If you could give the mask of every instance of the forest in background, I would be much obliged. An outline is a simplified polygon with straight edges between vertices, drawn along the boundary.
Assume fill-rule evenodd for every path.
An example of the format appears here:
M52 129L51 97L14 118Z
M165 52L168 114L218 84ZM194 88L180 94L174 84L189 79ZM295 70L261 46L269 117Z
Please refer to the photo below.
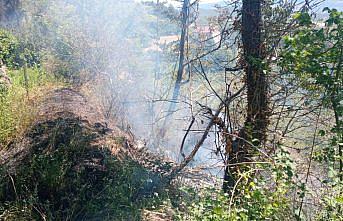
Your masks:
M339 1L304 0L240 0L224 1L216 5L205 5L199 0L184 0L175 5L165 1L38 0L34 1L0 0L0 148L0 174L0 219L9 220L221 220L342 220L343 144L342 116L343 112L343 14ZM145 171L144 167L132 160L117 161L116 156L107 161L108 173L98 181L73 171L80 152L71 147L92 145L81 139L84 132L74 136L75 141L66 141L63 151L52 152L47 158L45 151L34 152L28 164L23 161L13 172L6 161L7 153L19 145L30 145L19 142L38 126L37 119L45 99L55 92L65 91L66 87L86 97L90 105L103 121L104 128L118 127L124 134L113 138L115 143L126 146L126 138L137 148L150 153L142 161L148 161L151 153L173 163L170 168L161 162L161 171L168 167L167 175ZM151 196L139 195L147 189L153 189ZM199 171L205 178L196 178L191 171ZM80 192L69 187L72 182ZM36 185L28 184L34 180L38 180ZM75 99L76 94L64 99ZM70 195L59 195L66 190ZM55 164L63 158L63 163ZM150 215L141 215L148 211Z

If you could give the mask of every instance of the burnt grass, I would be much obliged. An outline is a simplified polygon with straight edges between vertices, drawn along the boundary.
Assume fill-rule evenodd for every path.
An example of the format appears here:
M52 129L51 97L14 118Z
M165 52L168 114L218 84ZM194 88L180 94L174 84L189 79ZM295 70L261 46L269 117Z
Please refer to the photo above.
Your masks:
M21 140L13 143L8 149L7 154L0 163L0 208L1 220L141 220L140 209L157 205L164 199L164 193L161 193L162 179L160 174L147 169L128 155L119 157L107 146L96 141L102 139L108 132L107 128L101 124L92 124L72 114L44 120L36 123ZM113 140L120 140L123 147L126 138L118 136ZM157 198L155 192L160 192Z

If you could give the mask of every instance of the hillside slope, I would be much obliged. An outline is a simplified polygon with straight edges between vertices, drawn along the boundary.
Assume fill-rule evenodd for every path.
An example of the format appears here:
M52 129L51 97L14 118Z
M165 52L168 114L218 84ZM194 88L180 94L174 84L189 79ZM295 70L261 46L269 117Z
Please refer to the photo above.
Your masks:
M23 137L13 142L8 149L0 151L0 161L2 177L0 181L0 219L11 220L142 220L140 210L154 204L159 191L165 187L164 176L172 168L172 163L149 153L144 149L138 149L129 134L116 127L114 122L105 121L102 114L96 109L96 104L91 104L85 96L75 90L65 88L55 90L47 94L45 100L40 104L37 118L34 124Z

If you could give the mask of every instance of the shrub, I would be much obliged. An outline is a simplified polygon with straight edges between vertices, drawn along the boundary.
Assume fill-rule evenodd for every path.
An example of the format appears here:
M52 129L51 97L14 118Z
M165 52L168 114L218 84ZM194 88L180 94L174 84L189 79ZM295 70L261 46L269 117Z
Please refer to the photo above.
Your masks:
M35 47L30 43L24 42L26 41L21 41L8 31L0 29L0 60L8 67L12 69L18 69L26 63L28 67L32 67L40 64L40 57L38 52L34 49Z
M241 174L234 191L234 195L224 193L218 188L204 188L199 191L191 191L193 197L189 200L184 202L186 210L179 213L178 220L187 221L230 221L241 220L245 221L254 220L294 220L294 215L292 212L290 203L286 195L291 192L294 185L292 181L293 173L293 163L289 157L289 153L285 151L280 151L277 155L275 164L262 164L254 168ZM258 175L255 171L264 171Z
M149 171L130 159L119 160L104 146L95 146L92 141L99 136L98 132L84 126L78 118L58 118L37 124L29 131L28 136L35 140L28 146L29 152L19 163L15 174L4 173L0 178L0 219L15 220L28 216L27 220L43 220L43 216L47 220L140 220L140 208L153 205L154 201L150 186L153 181L158 179L158 175Z

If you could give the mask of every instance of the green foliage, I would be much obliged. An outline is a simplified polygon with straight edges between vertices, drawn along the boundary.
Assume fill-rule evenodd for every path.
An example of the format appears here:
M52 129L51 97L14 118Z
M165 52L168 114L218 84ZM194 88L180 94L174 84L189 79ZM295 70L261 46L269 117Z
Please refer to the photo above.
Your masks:
M343 41L343 13L336 10L327 8L323 9L329 13L329 17L325 22L325 27L317 27L317 25L311 22L303 22L304 16L298 15L296 18L301 26L293 36L289 36L285 38L285 48L282 56L282 60L281 64L285 71L293 75L301 87L308 91L313 97L313 99L318 101L333 110L335 117L335 124L331 132L336 135L332 137L331 147L335 148L342 139L343 128L342 127L343 105ZM325 159L333 159L338 150L334 151L329 149L322 154L326 154ZM307 20L309 16L305 16ZM320 134L324 134L321 130Z
M284 68L300 77L304 86L309 89L315 89L318 87L323 87L328 90L327 93L330 93L339 84L338 80L341 80L341 73L338 73L340 68L341 53L343 33L342 30L342 13L337 14L337 11L333 10L330 14L330 18L326 22L326 27L322 28L313 27L312 25L306 26L300 29L294 36L285 37L285 46L286 50L283 54L283 64ZM301 21L300 24L304 24Z
M297 12L294 16L293 18L298 21L299 24L305 26L305 25L309 25L313 24L312 21L312 19L310 15L306 12Z
M27 71L28 82L26 83L23 69L9 71L8 74L12 82L9 88L0 92L0 146L2 145L6 146L12 139L21 135L33 121L35 117L35 108L34 103L32 103L30 99L34 100L38 102L42 96L48 91L58 87L64 84L61 80L57 79L38 68L29 68Z
M322 221L326 221L328 220L333 221L337 221L342 220L342 217L341 210L343 207L343 187L340 183L337 172L334 168L329 168L330 171L329 174L328 180L324 180L323 183L328 183L328 187L332 191L326 191L325 195L322 200L323 206L323 208L317 216L316 219Z
M19 43L17 39L11 34L7 31L0 29L0 61L1 59L4 63L5 64L10 67L16 66L16 62L15 62L17 55L17 53L16 53L19 47Z
M186 212L181 212L178 216L178 220L219 221L246 220L244 221L255 220L285 220L284 218L290 215L288 205L286 199L285 192L280 190L275 191L263 187L262 184L257 184L251 181L245 190L240 190L239 197L234 197L230 207L230 195L227 194L212 188L202 190L197 194L196 198L189 202L188 207Z
M40 63L39 61L40 59L38 54L35 50L32 44L21 41L8 31L0 29L0 59L7 67L12 68L18 69L20 67L24 66L25 62L29 67L31 67Z
M342 185L343 176L342 171L343 158L342 153L343 129L342 125L343 107L343 13L335 9L324 8L324 12L328 12L328 18L321 26L311 21L311 17L305 12L299 13L294 17L298 22L299 26L298 30L292 35L285 38L285 44L282 56L281 65L287 75L293 76L294 80L305 90L309 93L313 101L322 104L333 112L335 122L330 131L319 130L319 135L323 137L327 137L331 142L325 147L315 152L315 159L321 161L327 161L329 167L335 167L337 173L325 182L332 189L321 203L325 206L321 213L323 220L339 220L339 214L343 204L339 203L342 191L332 187ZM336 166L338 161L339 167ZM305 188L303 186L303 194Z
M184 203L187 208L185 212L180 212L178 216L178 220L219 221L246 220L244 221L255 220L287 220L293 217L287 195L293 186L292 182L294 166L290 158L288 153L284 151L280 151L276 158L275 165L271 165L259 166L259 169L253 170L240 175L241 177L235 189L235 194L232 196L217 189L209 188L202 189L199 191L188 191L188 194L194 196ZM264 171L262 176L258 176L254 178L256 170ZM266 178L266 174L271 174L271 177Z
M281 64L285 71L294 75L299 79L298 81L304 89L314 93L320 92L322 94L323 102L338 105L334 108L342 115L342 106L341 102L343 98L342 92L343 88L342 84L343 80L342 70L343 27L343 13L333 9L331 10L327 8L323 10L329 12L329 17L325 22L325 27L319 27L314 23L311 22L311 18L306 14L301 13L295 16L301 26L295 34L285 38L285 49L282 55L282 59Z
M182 202L182 205L187 207L185 212L180 212L177 216L177 220L192 220L196 221L197 220L201 221L218 220L229 220L230 218L228 213L229 207L228 195L223 193L217 189L213 188L206 188L199 191L196 191L192 189L183 189L184 193L193 197L186 202Z

